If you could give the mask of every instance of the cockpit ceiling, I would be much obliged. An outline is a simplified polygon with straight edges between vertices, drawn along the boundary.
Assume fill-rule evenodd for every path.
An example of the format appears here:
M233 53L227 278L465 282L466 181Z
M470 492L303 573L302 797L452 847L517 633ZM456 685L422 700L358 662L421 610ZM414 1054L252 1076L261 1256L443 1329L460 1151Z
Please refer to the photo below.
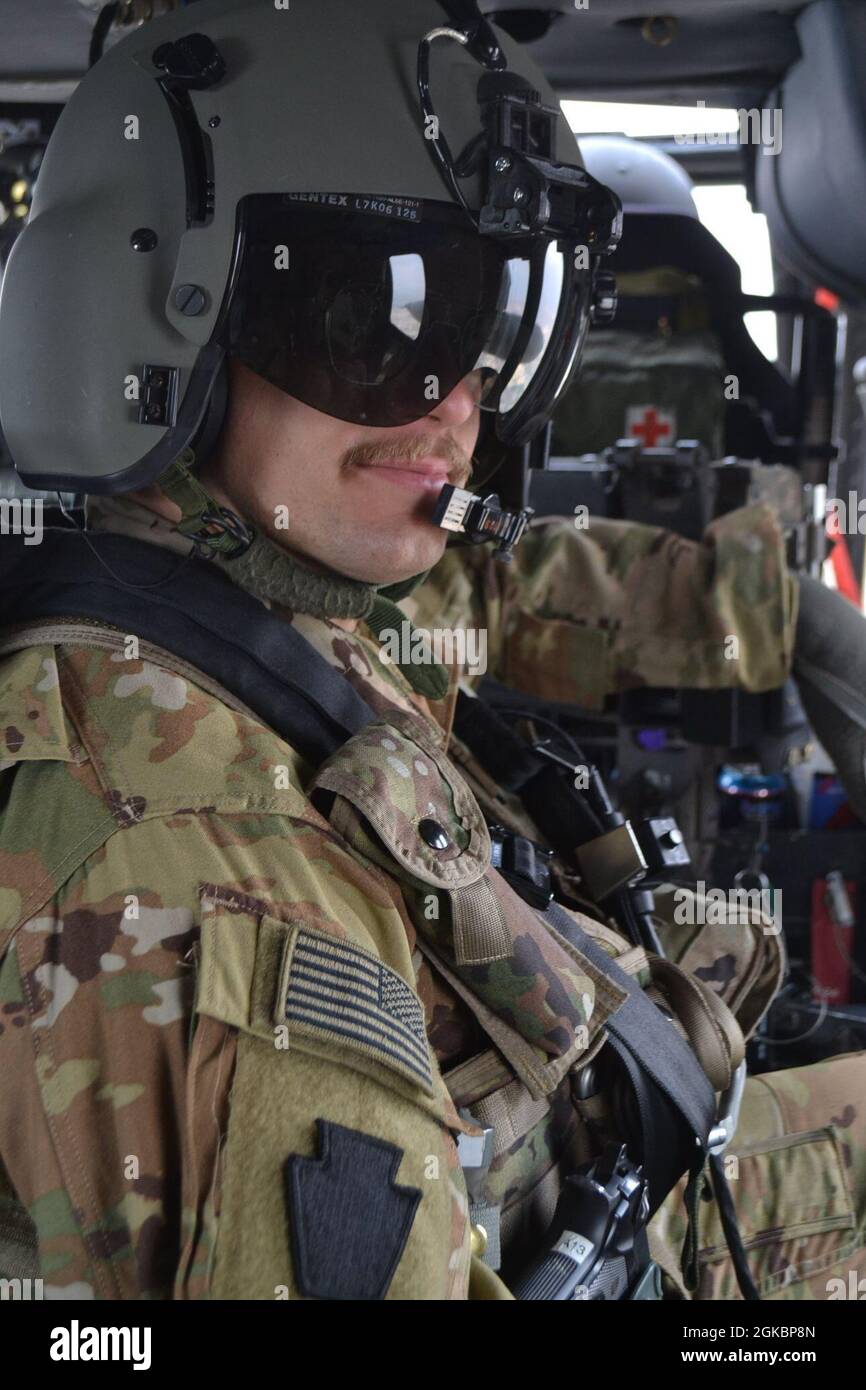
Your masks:
M759 101L800 54L793 20L804 5L797 0L663 0L660 12L633 0L482 0L481 8L525 43L563 97L691 103L702 98L712 105L749 106ZM0 0L0 103L64 101L87 66L91 31L103 3L95 0ZM162 0L153 0L153 9L160 10Z

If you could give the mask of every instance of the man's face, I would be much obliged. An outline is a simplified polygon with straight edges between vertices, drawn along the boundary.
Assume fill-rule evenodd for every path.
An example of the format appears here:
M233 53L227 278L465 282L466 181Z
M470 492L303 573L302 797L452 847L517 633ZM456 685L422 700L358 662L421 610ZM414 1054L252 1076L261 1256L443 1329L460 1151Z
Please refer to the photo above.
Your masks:
M430 568L443 554L448 535L429 520L436 498L445 483L466 486L479 430L480 373L469 374L427 417L391 430L352 424L330 417L285 394L234 360L230 366L229 412L219 449L203 470L202 481L218 498L265 531L277 544L339 573L365 582L392 583Z

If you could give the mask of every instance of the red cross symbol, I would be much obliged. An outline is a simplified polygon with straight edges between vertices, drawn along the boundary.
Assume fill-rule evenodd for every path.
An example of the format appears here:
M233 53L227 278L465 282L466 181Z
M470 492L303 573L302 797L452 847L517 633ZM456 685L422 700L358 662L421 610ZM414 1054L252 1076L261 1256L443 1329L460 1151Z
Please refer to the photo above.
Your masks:
M631 407L626 413L626 430L628 437L638 437L645 447L653 447L667 439L672 440L674 436L674 418L671 413L659 411L652 405L640 407Z

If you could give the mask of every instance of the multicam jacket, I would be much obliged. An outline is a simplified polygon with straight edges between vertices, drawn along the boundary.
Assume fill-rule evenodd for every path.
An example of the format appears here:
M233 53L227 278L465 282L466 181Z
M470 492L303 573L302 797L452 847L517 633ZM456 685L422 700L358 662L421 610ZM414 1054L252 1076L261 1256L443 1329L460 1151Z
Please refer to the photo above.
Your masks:
M326 620L283 614L364 696L379 718L315 770L240 704L126 638L48 624L21 649L11 634L0 644L0 1215L0 1273L26 1271L31 1237L50 1294L77 1298L463 1298L492 1288L471 1244L468 1195L454 1140L494 1125L495 1155L478 1202L501 1213L502 1271L507 1283L551 1216L560 1174L593 1154L609 1120L603 1099L574 1100L574 1070L596 1054L621 993L578 952L546 928L489 867L489 834L469 781L505 822L540 837L520 809L488 783L463 748L460 771L445 752L454 694L432 707L416 696L363 628L353 634ZM724 521L708 551L660 536L639 545L605 527L605 546L554 528L548 560L540 533L530 538L523 569L508 580L524 592L515 628L502 595L493 596L487 619L510 677L551 667L553 687L585 679L575 634L593 630L567 612L562 555L596 568L617 621L597 634L611 656L597 680L650 679L657 657L643 645L627 599L635 570L658 595L676 632L683 613L703 676L735 670L712 655L713 642L740 635L740 678L753 685L787 669L794 604L783 566L759 556L765 519ZM650 981L646 958L603 922L580 920L642 984ZM745 948L752 983L777 979L757 936ZM454 604L441 606L445 623L462 603L460 568L448 555L442 566ZM736 979L708 967L708 982L748 1012ZM180 539L159 522L150 538L174 546ZM700 617L669 587L679 574ZM655 614L648 640L653 647L666 623ZM684 938L677 947L685 964L695 943Z
M797 583L787 571L782 533L772 508L761 503L724 514L708 525L701 545L658 527L602 518L538 519L520 542L511 565L498 562L487 547L450 548L425 583L402 605L420 627L484 628L487 673L523 693L598 709L609 694L636 687L742 688L756 693L780 686L790 672L797 611Z

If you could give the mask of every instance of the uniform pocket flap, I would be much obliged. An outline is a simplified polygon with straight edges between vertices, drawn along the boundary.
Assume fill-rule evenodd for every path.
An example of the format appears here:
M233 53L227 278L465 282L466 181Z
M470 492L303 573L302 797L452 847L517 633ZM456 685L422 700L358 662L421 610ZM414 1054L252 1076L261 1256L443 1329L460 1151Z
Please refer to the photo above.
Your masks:
M750 1147L746 1145L736 1153L737 1220L745 1249L756 1249L765 1245L778 1247L781 1242L825 1232L855 1228L855 1218L835 1129L831 1126L824 1129L788 1135ZM727 1256L728 1252L716 1203L710 1204L702 1226L700 1257L701 1261Z
M47 644L16 652L14 660L7 661L0 679L0 707L4 715L3 728L0 732L0 770L25 761L81 761L83 756L80 743L65 714L55 649Z
M370 724L340 747L320 768L311 790L336 792L362 813L397 863L422 883L446 889L465 887L479 880L490 860L490 838L481 810L463 778L445 756L431 728L418 716L396 711L387 718Z

